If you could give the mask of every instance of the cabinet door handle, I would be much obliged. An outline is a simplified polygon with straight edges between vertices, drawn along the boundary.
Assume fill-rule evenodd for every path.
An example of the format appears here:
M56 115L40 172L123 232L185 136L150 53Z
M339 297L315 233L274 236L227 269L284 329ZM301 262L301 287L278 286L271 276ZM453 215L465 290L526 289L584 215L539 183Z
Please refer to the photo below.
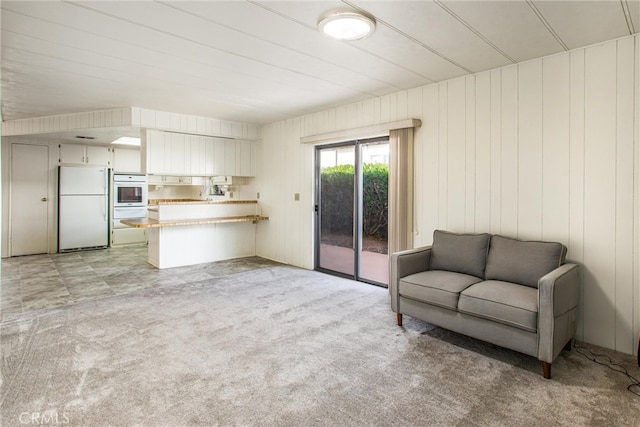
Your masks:
M47 202L48 201L47 197L42 197L44 198L41 198L42 203L43 202Z

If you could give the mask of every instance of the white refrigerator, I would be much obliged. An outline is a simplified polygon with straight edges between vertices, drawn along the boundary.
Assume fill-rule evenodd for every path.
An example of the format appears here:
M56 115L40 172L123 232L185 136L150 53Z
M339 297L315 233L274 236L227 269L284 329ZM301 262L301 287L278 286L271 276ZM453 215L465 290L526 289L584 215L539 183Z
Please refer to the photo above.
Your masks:
M58 248L59 252L84 249L104 248L108 246L108 167L61 166L59 170L58 229Z

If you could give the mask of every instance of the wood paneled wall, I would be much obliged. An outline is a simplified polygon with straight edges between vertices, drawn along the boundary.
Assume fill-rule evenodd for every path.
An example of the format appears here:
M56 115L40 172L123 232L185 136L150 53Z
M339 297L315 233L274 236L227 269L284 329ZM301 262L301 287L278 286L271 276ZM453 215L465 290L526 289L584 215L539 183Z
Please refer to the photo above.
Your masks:
M415 246L430 244L434 228L463 232L492 232L525 239L543 239L563 242L569 249L568 258L583 266L578 339L632 354L640 332L640 82L640 35L434 84L267 125L263 129L263 159L257 182L264 213L272 218L259 226L258 255L313 269L314 213L314 147L300 144L300 137L408 118L420 118L424 125L415 132ZM294 200L294 193L300 193L300 202Z

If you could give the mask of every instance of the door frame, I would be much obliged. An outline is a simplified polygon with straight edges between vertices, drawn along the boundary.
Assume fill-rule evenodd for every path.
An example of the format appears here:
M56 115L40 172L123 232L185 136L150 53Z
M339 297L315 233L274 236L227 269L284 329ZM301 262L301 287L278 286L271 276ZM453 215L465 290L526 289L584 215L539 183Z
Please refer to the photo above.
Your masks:
M314 208L315 214L314 235L315 239L314 250L314 269L321 272L362 282L386 288L388 285L360 277L360 261L362 249L363 210L363 188L361 152L361 147L364 145L379 142L385 142L389 143L389 134L377 137L354 139L346 141L315 146L314 157L314 197L315 203ZM354 254L354 274L347 274L320 267L321 223L320 198L321 194L320 183L320 175L321 169L319 152L323 149L332 148L348 147L349 146L354 146L354 191L353 206L354 220L353 224Z
M51 155L50 144L41 144L18 141L11 141L8 145L8 160L9 166L8 181L8 206L5 212L7 216L6 246L7 250L7 256L15 256L13 252L13 230L14 232L13 222L14 188L13 175L13 171L16 166L13 161L14 157L14 146L17 145L39 147L46 147L46 160L47 168L46 172L47 180L47 188L46 192L47 196L46 221L47 225L46 230L46 251L43 253L51 253L52 235L51 222L51 214L55 201L52 196Z

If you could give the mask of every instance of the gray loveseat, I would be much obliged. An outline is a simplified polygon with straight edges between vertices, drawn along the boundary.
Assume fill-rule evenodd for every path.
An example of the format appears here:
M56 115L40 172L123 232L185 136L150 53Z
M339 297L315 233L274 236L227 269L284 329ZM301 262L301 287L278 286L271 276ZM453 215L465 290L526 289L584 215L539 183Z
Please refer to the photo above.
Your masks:
M544 378L551 378L551 364L563 348L569 350L575 327L579 287L579 270L577 264L565 263L566 247L560 243L518 240L491 234L458 234L435 230L432 246L394 253L391 257L390 281L391 307L397 314L397 322L401 327L403 314L423 320L429 323L535 357L542 361Z

